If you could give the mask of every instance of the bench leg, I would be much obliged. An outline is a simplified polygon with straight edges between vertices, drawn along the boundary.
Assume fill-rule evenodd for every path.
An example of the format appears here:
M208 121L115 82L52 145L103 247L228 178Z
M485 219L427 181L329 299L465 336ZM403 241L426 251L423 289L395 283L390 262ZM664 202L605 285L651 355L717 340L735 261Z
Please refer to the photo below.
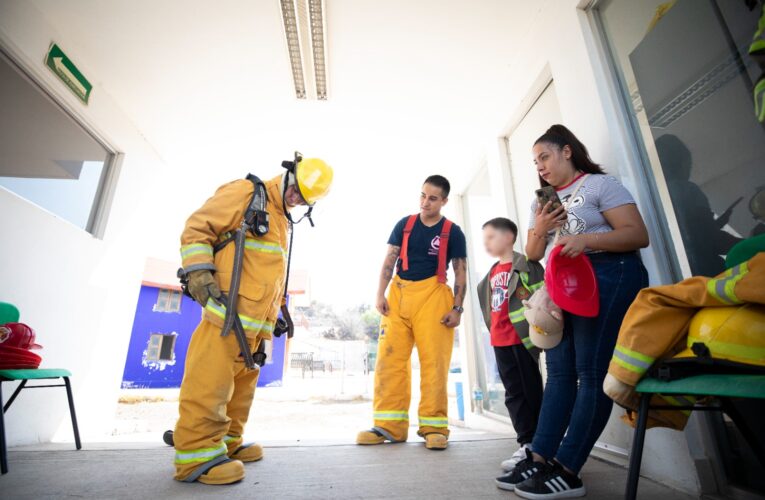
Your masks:
M8 470L7 451L5 438L4 417L4 412L0 411L0 474L6 474ZM0 406L2 406L2 382L0 382Z
M76 447L77 451L81 449L81 444L79 431L77 421L75 410L71 385L70 381L68 377L63 377L65 384L67 395L70 413L72 424Z
M629 459L629 463L628 476L625 495L625 500L635 500L637 496L637 492L641 466L644 442L647 428L648 413L652 394L644 392L641 396L638 412L638 420L634 436Z

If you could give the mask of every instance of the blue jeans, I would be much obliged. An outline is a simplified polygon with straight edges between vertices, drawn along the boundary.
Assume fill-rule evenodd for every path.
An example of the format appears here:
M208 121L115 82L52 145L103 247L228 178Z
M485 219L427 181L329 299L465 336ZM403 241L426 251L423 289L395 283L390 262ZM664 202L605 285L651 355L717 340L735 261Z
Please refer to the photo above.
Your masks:
M599 315L593 319L566 313L564 331L560 344L546 351L547 378L539 420L531 447L533 451L548 460L555 458L564 467L578 473L586 461L596 441L607 424L612 408L612 401L601 389L614 348L623 317L640 289L647 286L647 273L637 253L618 254L610 253L589 255L598 281L600 306Z

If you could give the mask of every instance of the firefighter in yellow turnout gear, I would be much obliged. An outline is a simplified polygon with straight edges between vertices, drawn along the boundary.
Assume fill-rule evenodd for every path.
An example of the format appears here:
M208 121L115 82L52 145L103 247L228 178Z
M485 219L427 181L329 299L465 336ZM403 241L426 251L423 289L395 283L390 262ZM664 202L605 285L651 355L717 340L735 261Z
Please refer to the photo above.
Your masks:
M243 462L258 461L264 456L261 446L244 444L242 438L260 371L247 368L241 345L233 329L224 336L222 331L226 317L226 301L222 299L234 288L237 244L226 244L242 226L242 221L255 199L254 192L265 194L267 199L258 219L260 231L251 226L245 232L241 278L236 295L236 311L251 354L256 351L261 342L271 339L284 296L288 241L292 221L289 211L297 205L312 205L328 192L332 179L332 169L321 160L296 158L296 162L284 162L289 171L260 184L250 179L237 180L221 186L188 220L181 237L181 252L183 269L188 277L188 291L203 307L203 318L194 332L188 350L179 401L179 416L173 436L175 450L175 479L186 482L198 481L208 484L228 484L244 478Z
M454 338L454 328L460 324L466 281L466 243L461 229L442 216L441 209L448 201L449 183L445 178L435 175L427 178L422 188L419 214L403 218L395 227L388 242L388 251L381 274L376 307L382 315L374 383L374 425L372 429L358 433L357 444L368 445L406 441L408 436L411 383L411 358L413 347L417 347L420 362L421 396L418 413L419 433L428 449L446 449L449 434L447 408L447 380ZM451 260L455 274L454 293L446 283L446 269ZM390 283L390 290L386 299L385 292Z

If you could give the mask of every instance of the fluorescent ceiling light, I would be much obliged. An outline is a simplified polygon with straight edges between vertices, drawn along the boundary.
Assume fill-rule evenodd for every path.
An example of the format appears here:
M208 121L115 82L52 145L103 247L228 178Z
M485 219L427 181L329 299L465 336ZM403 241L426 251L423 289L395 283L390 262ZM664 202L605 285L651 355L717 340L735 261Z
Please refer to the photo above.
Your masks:
M328 95L327 89L326 38L324 4L323 0L280 0L285 37L289 56L296 95L297 99L313 99L326 100Z
M296 98L301 99L306 99L306 90L299 36L298 22L294 0L280 0L285 35L290 62L293 80L295 86Z
M316 93L319 100L327 100L326 52L325 51L326 46L325 41L325 20L323 4L323 0L307 0L309 9L310 19L310 28L313 63L314 77Z

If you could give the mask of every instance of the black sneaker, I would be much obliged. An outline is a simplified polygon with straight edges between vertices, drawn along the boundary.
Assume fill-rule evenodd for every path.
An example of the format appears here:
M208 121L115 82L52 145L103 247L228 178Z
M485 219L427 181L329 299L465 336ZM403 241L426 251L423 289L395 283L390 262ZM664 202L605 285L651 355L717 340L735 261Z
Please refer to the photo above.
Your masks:
M495 483L497 487L504 490L513 491L517 485L526 480L533 477L544 465L533 461L532 455L528 447L526 450L526 458L516 464L514 468L509 472L495 479Z
M575 475L568 473L561 465L554 461L552 461L541 466L539 472L522 482L516 485L514 491L520 497L534 500L537 499L551 499L580 497L585 496L586 492L585 488L580 478Z

